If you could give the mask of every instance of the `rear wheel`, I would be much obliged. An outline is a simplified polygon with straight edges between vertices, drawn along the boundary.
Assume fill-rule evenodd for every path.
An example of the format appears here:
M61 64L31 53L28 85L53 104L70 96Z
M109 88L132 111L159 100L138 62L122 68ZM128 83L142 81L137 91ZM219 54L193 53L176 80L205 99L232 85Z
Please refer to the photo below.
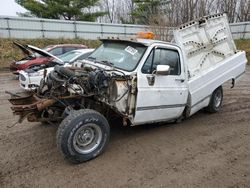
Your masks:
M99 113L93 110L81 110L73 112L64 119L60 125L57 132L57 145L59 149L66 158L75 163L80 163L92 159L96 157L103 152L109 140L110 132L110 128L106 118Z
M208 112L213 113L217 112L221 109L223 98L223 90L221 85L220 87L219 87L215 90L214 91L212 94L209 105L208 106L206 109Z

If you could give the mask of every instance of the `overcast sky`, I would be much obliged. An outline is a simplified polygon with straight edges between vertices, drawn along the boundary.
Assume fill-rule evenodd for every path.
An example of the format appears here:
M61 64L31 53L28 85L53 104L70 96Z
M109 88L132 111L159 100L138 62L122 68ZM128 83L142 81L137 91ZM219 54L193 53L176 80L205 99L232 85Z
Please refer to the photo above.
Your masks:
M26 10L19 5L15 3L15 0L0 0L1 5L0 6L0 15L9 16L17 16L16 12L26 12Z

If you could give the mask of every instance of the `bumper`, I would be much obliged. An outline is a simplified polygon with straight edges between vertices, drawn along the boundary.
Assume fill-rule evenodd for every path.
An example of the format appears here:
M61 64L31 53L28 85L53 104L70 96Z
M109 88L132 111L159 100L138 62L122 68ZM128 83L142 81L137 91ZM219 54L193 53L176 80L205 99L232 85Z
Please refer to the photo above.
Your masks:
M22 71L19 72L19 77L20 87L28 91L34 90L38 87L39 87L41 79L44 77L42 76L29 76L26 72Z
M53 117L49 117L47 118L43 117L42 112L47 108L51 106L57 102L58 101L54 99L42 98L38 97L36 94L32 94L32 92L22 91L23 92L18 92L14 93L8 92L11 96L11 97L12 98L8 99L11 104L11 109L14 115L18 115L19 117L19 121L17 122L21 123L26 117L29 122L45 121L43 120L50 121L56 121L60 120L61 121L63 117L62 116L57 114L57 113L53 114ZM57 98L60 100L75 99L79 99L82 97L80 96L69 96L65 97L61 97Z
M18 122L20 123L26 118L31 122L39 121L39 115L42 110L49 106L53 105L56 101L53 99L42 99L38 97L37 96L27 92L20 92L13 94L17 96L14 96L12 95L10 99L8 99L11 104L11 109L14 115L19 115L19 120Z

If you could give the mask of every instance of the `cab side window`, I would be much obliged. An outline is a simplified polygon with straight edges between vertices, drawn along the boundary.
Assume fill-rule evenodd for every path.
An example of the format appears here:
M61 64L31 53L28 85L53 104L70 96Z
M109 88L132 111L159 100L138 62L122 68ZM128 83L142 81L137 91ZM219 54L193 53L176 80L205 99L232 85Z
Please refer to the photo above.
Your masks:
M153 71L151 71L153 58L154 52L154 51L152 50L145 63L142 68L142 73L149 74Z
M157 65L169 65L170 67L170 75L179 75L181 71L180 68L180 60L178 52L175 50L166 49L162 48L157 48L153 50L152 50L145 63L142 68L142 73L149 74L154 73L152 72L156 70Z

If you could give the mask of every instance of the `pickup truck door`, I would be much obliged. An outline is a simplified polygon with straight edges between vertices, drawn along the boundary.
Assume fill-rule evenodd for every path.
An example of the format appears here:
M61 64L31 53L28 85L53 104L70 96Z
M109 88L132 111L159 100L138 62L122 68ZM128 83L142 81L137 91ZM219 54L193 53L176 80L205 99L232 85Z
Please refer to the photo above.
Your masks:
M137 85L138 89L134 121L133 123L134 125L139 124L164 121L180 117L186 105L188 96L188 92L187 83L185 77L184 67L180 49L176 46L168 45L156 45L149 49L146 56L145 63L141 63L138 67L138 78ZM158 75L154 73L156 69L157 65L169 65L171 70L169 75ZM152 81L153 76L153 83L150 83L150 79Z

